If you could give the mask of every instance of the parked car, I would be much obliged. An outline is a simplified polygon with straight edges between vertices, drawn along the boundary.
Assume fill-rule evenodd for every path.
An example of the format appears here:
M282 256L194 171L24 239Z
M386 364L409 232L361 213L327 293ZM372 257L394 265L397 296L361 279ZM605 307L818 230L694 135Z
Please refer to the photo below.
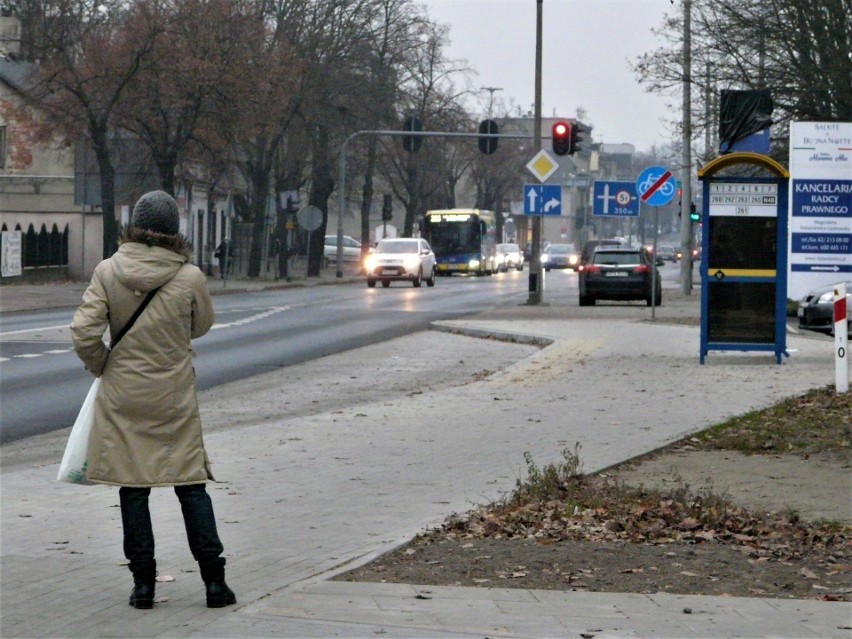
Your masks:
M349 236L344 235L342 239L343 251L343 262L360 262L361 258L362 245L359 241ZM327 261L332 262L337 262L337 234L326 235L324 239L324 256Z
M505 272L512 268L523 272L524 256L518 244L514 243L502 243L496 245L496 251L498 270Z
M436 277L436 257L429 244L425 239L411 238L382 239L377 245L374 252L366 257L365 264L365 269L368 287L373 288L377 281L381 281L383 287L387 288L391 281L411 281L414 287L420 287L424 279L429 287L435 286Z
M834 335L834 292L840 283L834 283L811 290L799 301L798 310L798 328L830 334ZM847 335L852 325L852 281L846 281L846 299Z
M580 256L578 267L583 264L589 262L595 250L600 247L607 247L618 248L626 245L619 239L602 239L600 240L589 240L584 243Z
M559 269L572 268L576 268L579 261L579 254L573 244L558 244L554 243L549 245L545 251L541 254L541 261L545 271L549 271L553 268Z
M606 247L595 250L589 261L579 266L579 306L595 305L597 299L618 300L645 300L648 306L661 304L662 299L660 278L658 272L652 297L652 282L654 270L664 262L659 258L653 259L649 252L642 248L615 248Z

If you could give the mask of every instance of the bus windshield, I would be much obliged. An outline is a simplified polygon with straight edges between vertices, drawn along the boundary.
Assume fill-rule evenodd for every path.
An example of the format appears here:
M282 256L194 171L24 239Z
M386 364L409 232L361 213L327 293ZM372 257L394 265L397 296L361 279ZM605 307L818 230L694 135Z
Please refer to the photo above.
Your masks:
M479 220L478 216L468 216L466 220L445 220L438 221L434 219L430 220L430 242L434 252L438 256L460 253L479 252L481 243L481 237Z

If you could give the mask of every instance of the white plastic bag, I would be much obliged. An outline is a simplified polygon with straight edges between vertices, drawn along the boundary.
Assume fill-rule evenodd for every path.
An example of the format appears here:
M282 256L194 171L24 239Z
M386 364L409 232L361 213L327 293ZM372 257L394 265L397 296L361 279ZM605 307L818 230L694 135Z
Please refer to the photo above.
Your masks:
M56 480L74 484L91 484L85 477L85 472L87 464L87 453L89 438L93 423L95 399L100 386L101 378L96 378L93 383L84 401L70 434Z

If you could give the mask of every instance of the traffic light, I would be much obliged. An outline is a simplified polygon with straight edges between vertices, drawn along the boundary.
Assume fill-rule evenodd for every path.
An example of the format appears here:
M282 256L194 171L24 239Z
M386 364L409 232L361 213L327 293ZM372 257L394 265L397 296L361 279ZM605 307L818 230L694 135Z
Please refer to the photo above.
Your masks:
M387 222L392 220L393 215L392 194L385 194L383 199L382 218L383 222Z
M405 135L402 140L404 150L411 153L416 152L421 148L423 139L422 136L412 135ZM416 116L410 116L403 122L403 131L418 132L423 130L422 123L420 119Z
M479 136L478 143L480 151L485 154L491 154L497 149L498 139L486 136L498 134L498 125L494 120L488 119L482 121L479 126Z
M552 149L555 154L561 156L571 153L572 133L573 126L569 123L564 121L557 121L552 128Z
M695 203L691 203L690 208L690 220L693 222L700 222L700 214L697 210Z
M579 135L581 131L580 132L580 128L577 124L571 125L570 140L570 145L569 154L572 155L581 150Z

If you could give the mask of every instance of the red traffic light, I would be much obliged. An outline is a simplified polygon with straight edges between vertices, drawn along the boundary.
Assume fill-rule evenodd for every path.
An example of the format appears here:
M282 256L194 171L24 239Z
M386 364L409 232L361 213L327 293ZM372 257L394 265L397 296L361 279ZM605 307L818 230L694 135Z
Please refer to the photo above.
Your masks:
M552 149L555 154L560 156L569 154L571 150L572 130L572 125L564 121L557 121L552 128Z

